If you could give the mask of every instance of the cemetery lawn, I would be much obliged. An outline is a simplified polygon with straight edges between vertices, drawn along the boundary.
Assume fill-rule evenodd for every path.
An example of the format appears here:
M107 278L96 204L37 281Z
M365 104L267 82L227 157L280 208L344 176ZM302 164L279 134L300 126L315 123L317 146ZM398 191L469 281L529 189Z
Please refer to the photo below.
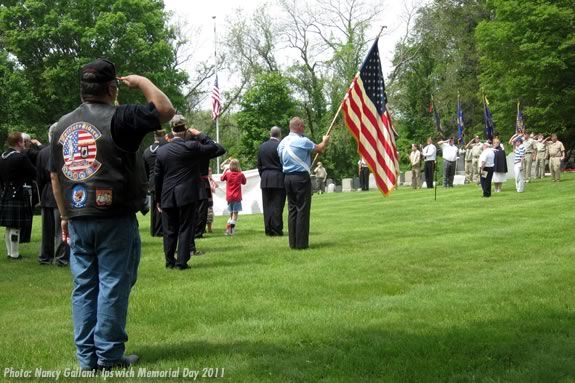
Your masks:
M240 215L236 237L224 237L225 217L216 217L214 233L196 243L207 254L192 258L189 271L165 270L161 239L149 237L149 216L141 217L142 255L138 281L132 293L128 319L127 352L139 354L141 360L134 370L135 379L107 379L121 382L193 381L184 371L223 375L222 382L354 382L373 381L396 382L575 382L575 251L573 223L575 219L575 174L563 174L560 184L547 179L527 184L525 193L516 194L512 180L504 184L504 191L485 200L475 184L440 190L435 202L432 189L413 190L403 187L386 199L377 191L314 195L309 250L290 251L287 236L272 239L263 235L262 215ZM0 266L0 381L16 381L6 376L8 368L31 370L34 377L36 368L61 371L76 368L70 306L71 280L68 269L38 265L36 259L40 241L40 218L35 216L33 242L22 246L23 261L7 261L3 244ZM143 379L141 367L150 373L178 371L179 379Z

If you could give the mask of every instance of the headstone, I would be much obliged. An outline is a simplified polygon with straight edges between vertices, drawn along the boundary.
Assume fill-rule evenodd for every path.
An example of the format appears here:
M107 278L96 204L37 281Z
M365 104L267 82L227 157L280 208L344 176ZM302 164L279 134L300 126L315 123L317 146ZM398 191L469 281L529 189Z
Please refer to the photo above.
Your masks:
M335 192L342 192L342 187L341 185L337 185L336 187L335 185Z
M406 171L405 173L403 185L408 186L410 186L412 181L412 171Z
M405 174L404 172L400 172L399 181L398 185L403 185L405 181Z
M352 179L350 178L346 178L342 179L342 191L344 192L348 192L352 191Z
M327 185L327 192L330 193L331 193L335 192L336 186L334 183L331 183Z
M360 187L359 177L353 177L352 184L352 188L353 190L357 190L361 188Z
M377 185L375 180L375 176L371 173L370 172L369 179L369 185L370 189L373 188L377 188Z
M456 174L454 177L453 185L464 185L465 183L465 175Z

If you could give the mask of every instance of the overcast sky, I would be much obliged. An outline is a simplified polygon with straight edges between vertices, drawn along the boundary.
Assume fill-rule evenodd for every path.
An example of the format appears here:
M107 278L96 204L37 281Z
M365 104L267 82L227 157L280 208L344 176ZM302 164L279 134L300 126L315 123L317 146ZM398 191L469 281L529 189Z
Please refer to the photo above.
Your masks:
M214 21L211 17L216 16L216 26L220 40L225 29L226 23L226 18L232 15L240 8L244 11L246 15L250 15L257 7L265 4L266 0L210 0L206 1L174 0L164 0L166 9L174 13L174 19L184 20L192 28L198 28L200 38L194 42L194 62L187 63L185 69L190 71L196 63L213 57L214 45ZM387 76L391 68L391 61L395 44L405 33L407 9L412 9L417 5L425 2L425 0L379 0L382 1L384 11L373 24L373 30L368 32L375 37L382 25L386 25L387 29L383 33L379 43L380 53L383 59L382 63L384 76ZM225 89L226 83L233 82L233 77L228 73L221 73L220 78L220 88ZM378 0L365 0L369 2Z

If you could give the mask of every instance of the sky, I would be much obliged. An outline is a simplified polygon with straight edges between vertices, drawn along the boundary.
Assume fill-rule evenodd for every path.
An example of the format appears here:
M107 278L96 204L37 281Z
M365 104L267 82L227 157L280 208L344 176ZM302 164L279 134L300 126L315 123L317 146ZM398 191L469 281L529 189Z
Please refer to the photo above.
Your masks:
M192 75L193 67L199 62L212 59L214 54L214 15L218 39L222 38L226 24L226 18L232 16L240 7L245 15L250 15L258 7L266 3L266 0L202 0L198 1L182 0L164 0L166 10L172 12L173 21L179 20L185 22L190 29L196 30L199 37L193 44L194 59L182 67ZM426 2L426 0L378 0L382 1L384 12L374 21L372 30L368 32L368 36L376 36L382 25L387 26L380 38L379 45L380 54L383 59L382 66L384 77L388 75L392 68L391 62L393 55L393 50L397 41L405 35L407 23L407 9L411 9ZM234 83L234 74L226 73L220 73L219 78L220 88L224 89L226 84ZM365 0L368 2L377 0Z

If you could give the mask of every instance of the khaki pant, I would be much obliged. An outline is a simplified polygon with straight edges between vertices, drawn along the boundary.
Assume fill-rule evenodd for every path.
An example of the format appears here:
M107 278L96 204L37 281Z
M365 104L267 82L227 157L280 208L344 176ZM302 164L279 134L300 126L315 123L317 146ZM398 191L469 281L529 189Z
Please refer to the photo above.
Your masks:
M523 176L524 180L529 181L532 177L532 164L533 160L532 157L533 153L526 153L525 158L525 160L523 170Z
M468 160L465 160L465 182L467 183L471 183L473 178L472 174L472 159Z
M479 157L474 157L472 160L471 173L470 177L473 181L474 182L478 184L480 179L479 174Z
M536 161L535 169L536 173L535 178L543 178L545 173L545 158L539 158L539 155Z
M551 173L552 180L555 181L559 181L560 179L560 171L561 161L560 157L551 157L549 161L549 165Z
M421 169L419 165L418 166L412 167L412 187L415 189L419 188L420 185Z

